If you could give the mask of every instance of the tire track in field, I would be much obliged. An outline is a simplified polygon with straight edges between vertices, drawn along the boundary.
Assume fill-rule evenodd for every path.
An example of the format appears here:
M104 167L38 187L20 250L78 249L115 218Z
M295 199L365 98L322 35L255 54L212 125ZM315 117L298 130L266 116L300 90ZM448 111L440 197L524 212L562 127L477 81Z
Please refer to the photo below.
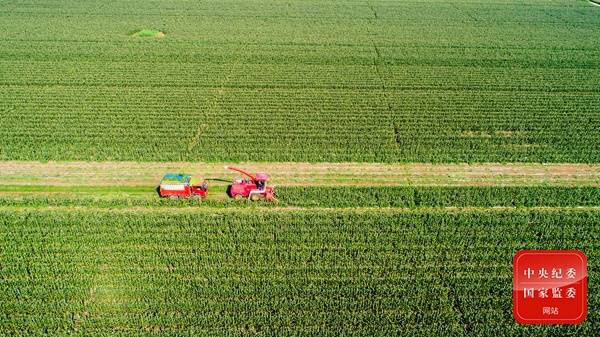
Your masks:
M372 40L371 45L373 49L374 53L373 64L378 78L380 82L380 86L382 91L382 97L389 116L388 116L391 120L384 122L387 124L391 124L392 133L390 134L390 138L393 139L393 143L397 146L399 146L398 139L399 141L399 129L396 124L394 120L394 111L392 107L385 81L384 76L383 70L380 68L384 67L382 55L376 42ZM366 2L373 15L373 21L369 20L371 24L375 25L378 20L378 16L377 12L370 1L368 0Z
M450 275L452 275L452 271L448 267L449 261L446 250L441 250L439 253L438 264L436 269L441 283L448 291L447 295L450 306L454 312L461 327L465 335L471 335L472 331L472 327L469 321L465 318L465 314L462 305L460 297L456 292L456 287L455 283ZM444 249L441 246L440 249Z

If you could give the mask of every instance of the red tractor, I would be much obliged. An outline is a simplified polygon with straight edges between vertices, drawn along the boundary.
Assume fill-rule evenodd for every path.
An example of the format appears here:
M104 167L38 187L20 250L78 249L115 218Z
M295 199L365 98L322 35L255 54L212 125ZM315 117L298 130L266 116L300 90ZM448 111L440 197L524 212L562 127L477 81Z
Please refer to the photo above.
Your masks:
M275 194L273 186L267 186L268 175L264 173L257 173L253 175L243 170L233 167L226 166L225 168L234 171L241 173L249 178L238 178L234 179L233 183L229 186L227 191L229 196L235 199L239 199L246 198L250 200L258 200L263 199L271 201L276 201Z
M186 174L166 173L160 181L159 190L160 197L166 197L177 198L181 197L188 198L194 196L205 198L208 192L208 184L206 180L201 180Z

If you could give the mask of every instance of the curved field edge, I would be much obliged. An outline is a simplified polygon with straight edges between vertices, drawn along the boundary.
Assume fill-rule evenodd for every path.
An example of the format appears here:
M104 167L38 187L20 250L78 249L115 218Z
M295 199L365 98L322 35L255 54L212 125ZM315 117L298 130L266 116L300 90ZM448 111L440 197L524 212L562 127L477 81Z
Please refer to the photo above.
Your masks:
M145 193L68 192L62 187L56 192L0 192L0 206L82 206L106 208L145 207L194 207L200 210L208 207L239 208L247 208L266 207L270 208L293 207L309 208L316 207L353 207L396 208L445 207L556 207L600 206L600 187L560 187L554 186L532 187L401 187L397 186L385 187L381 186L371 187L308 187L291 186L277 188L278 203L262 201L258 202L240 201L227 198L224 189L215 195L211 195L204 201L195 198L187 199L176 199L160 198L154 190L149 188Z
M329 211L256 212L174 213L102 212L100 218L96 210L0 210L0 244L3 248L0 260L3 290L0 294L4 318L0 323L1 333L103 335L111 334L132 335L160 333L176 335L191 335L210 332L228 334L259 331L264 335L299 334L321 334L387 335L394 334L461 336L468 335L490 336L594 335L600 300L597 289L600 210L563 211L519 209L495 211L466 210L461 212L427 211L400 213ZM518 249L568 249L581 249L587 254L589 263L589 307L587 320L580 326L523 326L515 323L511 312L512 258Z
M529 186L533 185L588 186L600 186L600 165L578 164L567 163L557 164L506 163L438 164L406 163L387 164L377 163L325 163L279 162L264 163L256 162L228 163L152 162L148 163L130 162L70 162L0 161L0 187L5 185L58 186L102 186L102 188L124 188L128 186L156 186L164 172L183 172L200 176L209 179L211 185L224 185L238 174L224 169L226 165L238 166L253 172L265 172L271 175L271 184L290 186L360 186L389 185L400 186L408 185L419 186Z

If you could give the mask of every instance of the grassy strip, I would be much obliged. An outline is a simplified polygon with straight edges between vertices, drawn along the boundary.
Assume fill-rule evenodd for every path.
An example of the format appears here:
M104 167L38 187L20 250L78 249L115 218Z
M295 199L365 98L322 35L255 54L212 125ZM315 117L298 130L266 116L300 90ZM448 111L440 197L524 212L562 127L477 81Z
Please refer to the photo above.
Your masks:
M358 213L305 211L282 213L170 214L104 213L100 218L95 210L16 212L2 209L0 213L0 258L2 285L0 331L8 335L41 333L94 335L118 333L125 335L149 334L154 331L175 335L189 335L209 331L231 334L258 331L265 335L316 334L447 336L527 336L560 335L594 336L599 315L598 268L598 247L600 228L600 211L557 212L521 209L491 213L476 211L449 213L436 210L411 214ZM589 265L589 318L580 326L526 326L515 324L511 312L512 257L518 249L580 249L587 254ZM468 323L468 327L461 323L461 315Z
M277 192L279 203L236 201L227 198L223 189L212 192L207 200L191 199L171 199L159 198L155 192L139 193L97 193L13 194L0 195L0 206L82 206L105 207L152 207L156 206L183 207L197 206L208 207L333 207L382 207L405 208L436 207L557 207L600 206L600 187L595 187L278 187Z
M251 162L234 164L230 163L148 162L144 163L132 162L46 162L24 161L0 161L0 188L20 189L17 185L28 185L40 187L26 187L44 189L48 185L72 186L79 187L83 185L101 185L107 188L126 186L141 186L154 187L165 172L185 172L209 179L210 187L228 184L237 174L224 169L224 165L240 166L254 172L268 172L272 178L271 183L280 186L357 186L541 186L600 186L600 165L566 164L500 163L454 164L397 163L393 164L369 163L322 163L276 162L263 163Z
M133 193L152 192L156 190L156 186L110 186L88 185L73 185L69 186L55 185L45 185L41 184L39 185L0 185L0 192L41 192L54 193L58 192L81 193Z

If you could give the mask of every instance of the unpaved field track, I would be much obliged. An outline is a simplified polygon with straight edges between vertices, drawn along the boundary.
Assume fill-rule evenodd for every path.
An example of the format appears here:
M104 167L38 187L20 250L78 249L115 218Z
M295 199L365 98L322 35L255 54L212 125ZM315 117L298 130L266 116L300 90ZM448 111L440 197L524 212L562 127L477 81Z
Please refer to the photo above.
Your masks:
M541 185L564 186L600 186L600 165L574 164L500 164L494 163L472 164L424 164L420 163L400 164L360 163L249 163L235 164L252 172L261 171L269 173L272 177L271 183L277 185L305 185L338 186L342 185L363 186L530 186ZM184 172L214 179L223 179L210 181L214 185L224 185L238 174L224 169L225 163L169 163L107 162L60 162L4 161L0 164L0 185L98 186L155 186L165 172Z

